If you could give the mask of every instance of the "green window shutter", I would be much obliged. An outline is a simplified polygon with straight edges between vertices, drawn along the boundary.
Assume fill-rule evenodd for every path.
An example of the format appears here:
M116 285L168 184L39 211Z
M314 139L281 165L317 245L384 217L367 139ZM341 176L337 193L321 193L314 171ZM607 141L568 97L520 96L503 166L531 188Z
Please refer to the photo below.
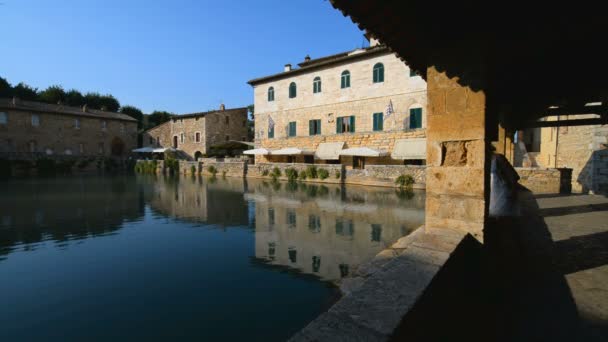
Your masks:
M342 117L338 117L336 121L336 133L342 133L343 118Z
M354 116L350 116L350 128L349 132L355 132L355 116L353 115Z
M373 116L373 131L377 131L378 130L377 113L374 113Z
M384 68L382 67L379 71L379 82L384 82Z
M310 136L314 135L314 120L309 120L309 134Z
M376 131L382 131L383 129L383 113L374 113L373 116L373 130Z
M296 135L296 123L294 122L290 122L289 125L289 136L292 137Z
M274 127L270 129L269 128L268 134L268 138L274 138Z
M410 129L422 128L422 108L412 108L414 109L410 109Z
M322 131L321 128L321 120L319 120L321 119L317 120L317 133L320 135Z

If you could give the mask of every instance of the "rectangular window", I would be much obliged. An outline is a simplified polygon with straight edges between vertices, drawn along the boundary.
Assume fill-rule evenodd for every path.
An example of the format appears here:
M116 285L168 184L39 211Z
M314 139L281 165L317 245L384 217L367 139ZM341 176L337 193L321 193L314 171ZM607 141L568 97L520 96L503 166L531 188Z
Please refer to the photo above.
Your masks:
M321 120L319 119L315 120L309 120L309 134L310 136L317 135L321 135Z
M180 133L180 143L184 143L185 141L185 135L184 133Z
M289 228L296 228L297 218L295 211L291 210L287 211L287 224Z
M383 113L381 112L377 113L374 113L373 116L373 131L382 131L383 129Z
M274 126L273 126L269 128L268 134L268 138L274 138Z
M4 112L0 112L0 124L6 125L8 121L8 113Z
M417 72L414 70L410 68L410 72L409 75L410 77L414 77L418 76Z
M355 117L354 115L352 116L342 117L338 117L336 121L337 122L336 131L338 133L350 133L355 132Z
M101 129L105 131L107 128L107 122L104 120L102 120L101 123Z
M269 208L268 211L268 217L269 225L275 225L275 213L274 208Z
M76 129L80 129L80 120L81 119L77 118L75 119L74 120L74 128Z
M410 123L409 128L411 129L415 129L422 128L422 108L414 108L410 109Z
M371 241L376 242L380 242L381 240L382 226L379 224L372 224L371 227L372 227L371 236Z
M200 143L200 137L201 133L200 132L196 132L195 135L195 142Z
M320 232L321 228L321 220L319 216L313 215L309 215L309 220L308 224L309 230L315 233L316 233Z
M31 125L34 127L38 127L40 124L40 119L38 114L32 114L31 117Z
M289 122L288 129L288 136L291 137L295 137L296 135L296 122Z

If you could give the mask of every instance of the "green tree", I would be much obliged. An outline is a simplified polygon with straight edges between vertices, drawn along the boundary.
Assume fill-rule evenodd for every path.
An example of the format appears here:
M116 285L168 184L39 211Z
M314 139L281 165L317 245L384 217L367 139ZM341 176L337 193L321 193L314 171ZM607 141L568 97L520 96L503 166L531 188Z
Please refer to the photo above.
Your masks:
M249 105L248 104L247 108L249 115L250 120L253 121L255 120L255 109L253 104Z
M5 79L1 77L0 78L0 97L11 97L13 92L12 91L12 87L10 83Z
M58 85L52 85L47 88L43 91L40 92L38 97L39 101L48 103L53 104L66 103L66 93L62 87Z
M149 115L148 118L148 128L154 127L163 123L170 120L173 115L174 114L164 111L155 111Z
M143 126L143 113L139 108L132 106L126 105L128 106L124 106L120 109L120 113L122 113L130 116L134 118L138 121L138 128L142 128Z
M13 95L20 99L30 101L36 101L38 97L38 92L37 88L34 88L22 82L21 82L14 87L13 88Z
M75 106L80 107L84 105L85 103L85 98L79 91L75 89L71 89L66 93L65 98L66 104L70 106Z
M99 93L93 92L89 92L84 95L84 102L87 106L87 107L95 109L100 109L101 107L101 102L100 100L101 96Z
M100 103L100 107L97 109L99 109L112 112L117 112L120 108L120 104L118 100L113 96L109 94L105 95L102 95L99 99Z

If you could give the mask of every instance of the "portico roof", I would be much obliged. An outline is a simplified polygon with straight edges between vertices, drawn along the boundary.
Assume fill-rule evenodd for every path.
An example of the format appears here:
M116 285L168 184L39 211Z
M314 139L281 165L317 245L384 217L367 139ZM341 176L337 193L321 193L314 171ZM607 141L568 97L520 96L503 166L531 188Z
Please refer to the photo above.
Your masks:
M356 147L354 148L350 148L341 150L340 152L340 156L350 156L371 157L379 157L388 155L388 152L380 150L377 150L366 147Z
M271 151L270 155L311 155L315 153L312 151L308 151L297 148L284 148L277 150Z
M253 149L244 151L243 153L247 155L266 155L270 154L270 151L264 148L256 148L258 149Z

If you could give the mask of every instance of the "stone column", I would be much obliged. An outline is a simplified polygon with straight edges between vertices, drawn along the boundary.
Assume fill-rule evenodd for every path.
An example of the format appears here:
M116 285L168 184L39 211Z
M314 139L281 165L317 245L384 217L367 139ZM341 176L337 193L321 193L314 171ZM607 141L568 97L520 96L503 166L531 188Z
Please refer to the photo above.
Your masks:
M479 240L483 242L483 231L488 213L490 168L489 151L490 140L486 128L486 95L482 90L475 91L459 84L457 78L450 78L443 72L439 72L433 67L428 67L427 74L428 108L427 147L426 202L426 228L442 228L457 229L470 233Z

